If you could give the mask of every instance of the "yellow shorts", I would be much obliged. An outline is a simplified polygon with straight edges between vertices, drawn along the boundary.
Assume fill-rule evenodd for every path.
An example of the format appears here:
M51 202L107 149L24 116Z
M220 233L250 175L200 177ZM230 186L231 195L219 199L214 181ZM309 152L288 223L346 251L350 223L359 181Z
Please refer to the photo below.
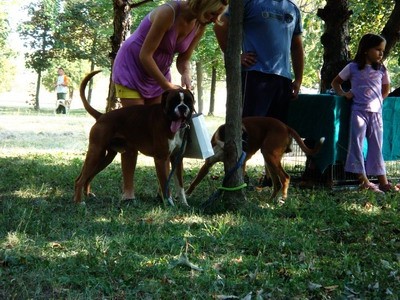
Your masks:
M129 89L129 88L123 86L115 83L116 97L121 98L142 98L142 97L138 91Z

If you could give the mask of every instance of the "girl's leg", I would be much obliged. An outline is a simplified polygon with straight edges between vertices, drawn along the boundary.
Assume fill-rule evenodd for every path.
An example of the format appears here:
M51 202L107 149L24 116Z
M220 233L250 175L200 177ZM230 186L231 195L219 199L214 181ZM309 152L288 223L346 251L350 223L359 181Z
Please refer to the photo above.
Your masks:
M368 149L366 157L366 171L368 175L377 176L382 180L381 184L387 184L385 163L384 162L382 153L383 137L383 126L382 115L379 113L367 113L368 121L367 125L366 136L368 143Z
M363 149L363 145L365 138L367 126L365 117L361 113L357 111L353 111L351 114L350 123L350 128L348 150L347 157L345 165L345 171L357 174L366 174L364 163Z

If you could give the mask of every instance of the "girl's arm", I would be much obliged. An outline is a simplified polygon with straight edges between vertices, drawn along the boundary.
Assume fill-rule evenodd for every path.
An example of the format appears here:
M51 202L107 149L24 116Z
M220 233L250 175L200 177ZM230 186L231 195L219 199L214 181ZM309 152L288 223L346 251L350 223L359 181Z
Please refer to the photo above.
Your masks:
M344 96L347 100L351 100L353 97L353 95L351 91L345 92L342 88L342 84L344 81L338 74L333 80L331 84L332 88L335 90L336 94L340 96Z
M390 91L390 84L382 84L382 96L384 100L388 95Z
M145 39L139 54L139 58L144 68L148 75L155 79L160 86L165 90L171 89L175 89L177 87L169 82L165 77L154 60L153 56L155 52L158 48L164 35L170 28L173 24L174 20L174 11L168 6L165 5L160 7L153 11L151 16L152 24L150 29Z

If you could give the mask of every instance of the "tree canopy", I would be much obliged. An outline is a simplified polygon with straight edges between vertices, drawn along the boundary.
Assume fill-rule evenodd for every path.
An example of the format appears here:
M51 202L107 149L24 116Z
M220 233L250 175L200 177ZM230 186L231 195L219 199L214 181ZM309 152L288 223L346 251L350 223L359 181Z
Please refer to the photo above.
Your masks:
M83 74L96 67L105 70L110 70L110 38L113 32L113 0L99 0L95 2L84 0L35 0L24 7L29 17L19 25L19 32L25 43L26 67L43 75L43 84L47 89L51 89L56 67L61 65L65 67L77 86ZM398 41L398 22L400 15L399 0L342 0L338 1L308 0L297 0L302 13L304 31L303 35L306 58L303 86L311 88L319 88L321 72L324 62L324 47L322 37L326 27L325 21L318 16L318 11L324 8L328 4L332 4L337 7L344 4L348 7L350 14L348 20L348 36L343 40L348 51L348 59L351 59L353 54L362 35L368 32L379 33L397 37L389 39L390 52L385 62L390 72L393 86L400 86L400 50ZM225 75L221 53L216 45L215 38L210 26L193 57L193 67L198 62L202 63L204 84L208 85L215 71L218 79L225 80ZM3 54L0 63L0 70L10 71L8 62L12 59L13 52L12 47L5 42L9 31L8 22L9 16L2 10L0 17L0 46ZM131 30L135 29L144 16L152 9L165 1L154 1L136 7L132 0L128 2L133 5L130 13L132 17L132 23ZM13 5L19 5L17 1L9 1L6 5L3 1L0 6ZM0 86L4 88L6 81Z

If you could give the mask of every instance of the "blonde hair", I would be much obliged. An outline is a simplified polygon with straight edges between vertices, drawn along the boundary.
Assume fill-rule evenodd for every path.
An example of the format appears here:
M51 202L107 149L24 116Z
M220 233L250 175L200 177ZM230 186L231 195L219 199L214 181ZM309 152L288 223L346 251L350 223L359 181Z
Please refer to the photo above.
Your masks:
M228 0L189 0L188 3L189 8L198 16L201 18L205 17L204 16L207 12L211 12L218 11L220 8L228 5ZM217 23L221 22L219 21L219 19Z

